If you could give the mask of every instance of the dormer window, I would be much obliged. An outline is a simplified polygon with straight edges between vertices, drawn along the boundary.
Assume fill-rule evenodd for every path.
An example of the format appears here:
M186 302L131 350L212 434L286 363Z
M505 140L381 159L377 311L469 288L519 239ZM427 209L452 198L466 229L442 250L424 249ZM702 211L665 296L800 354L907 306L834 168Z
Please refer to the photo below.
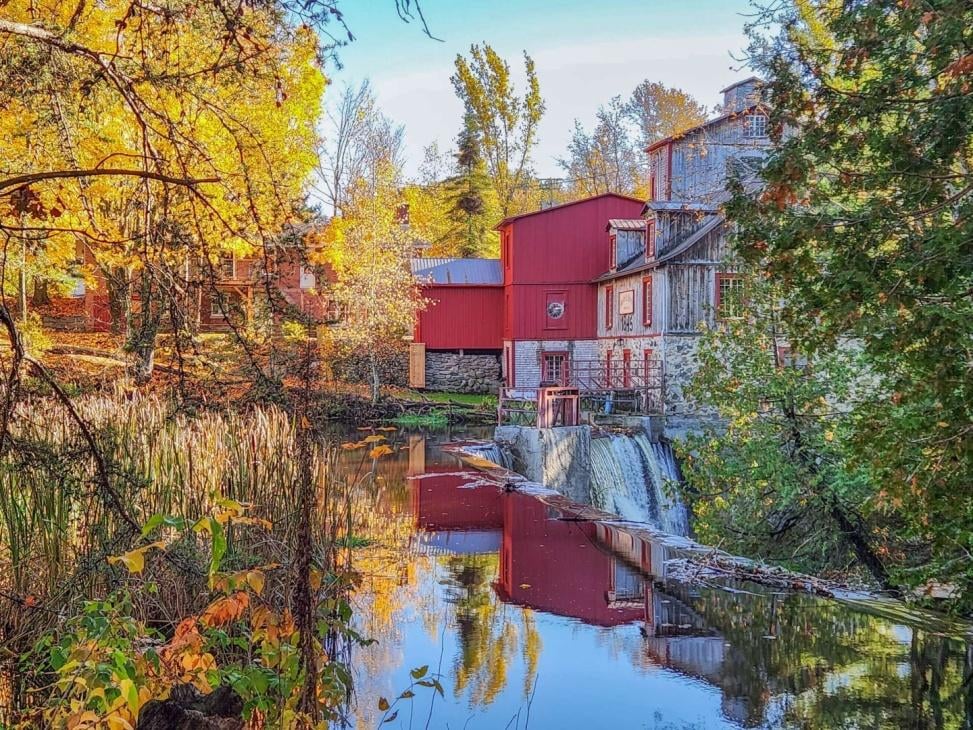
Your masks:
M645 230L641 221L633 221L626 227L615 228L610 236L610 269L613 271L624 268L641 256L645 250Z
M751 139L763 138L767 136L768 117L764 114L754 113L744 115L743 125L743 134L744 138Z

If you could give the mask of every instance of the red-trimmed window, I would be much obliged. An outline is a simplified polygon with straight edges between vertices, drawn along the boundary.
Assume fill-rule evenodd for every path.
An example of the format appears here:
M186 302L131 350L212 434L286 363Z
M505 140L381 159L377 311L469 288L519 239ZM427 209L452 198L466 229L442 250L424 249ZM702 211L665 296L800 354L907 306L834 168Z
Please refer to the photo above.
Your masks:
M655 374L654 351L653 349L648 348L643 350L643 385L648 386L652 381Z
M614 289L611 285L605 288L605 327L607 331L613 328L614 310Z
M646 225L646 243L645 248L646 256L646 260L649 260L655 256L655 220L649 220Z
M722 320L736 319L742 316L744 300L743 295L744 283L741 275L729 273L717 273L716 278L715 307L717 319Z
M653 282L651 276L645 276L642 283L643 288L642 293L643 325L647 327L651 327L653 320Z
M542 380L546 383L554 383L560 385L565 385L568 383L569 371L568 364L569 362L568 353L563 351L556 352L543 352L543 359Z
M613 271L617 268L617 238L616 234L611 234L609 237L609 255L610 253L609 269Z

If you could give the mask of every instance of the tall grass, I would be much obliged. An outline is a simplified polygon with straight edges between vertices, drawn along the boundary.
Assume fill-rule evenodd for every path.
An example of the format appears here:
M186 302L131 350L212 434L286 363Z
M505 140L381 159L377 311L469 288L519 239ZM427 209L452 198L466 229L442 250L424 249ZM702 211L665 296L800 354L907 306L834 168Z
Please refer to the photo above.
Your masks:
M192 519L209 512L220 497L253 504L248 513L275 523L275 539L285 540L295 507L293 494L298 472L294 423L288 414L274 406L245 412L209 412L192 417L176 413L168 402L153 396L129 396L119 393L78 399L75 407L91 426L110 470L113 484L134 519L143 525L152 514L161 513ZM97 498L94 486L94 465L80 434L59 403L43 400L22 404L14 420L13 435L18 445L0 465L0 588L21 595L54 590L83 556L90 555L95 548L110 545L118 521ZM321 487L333 479L335 464L326 444L315 444L311 468L312 480Z

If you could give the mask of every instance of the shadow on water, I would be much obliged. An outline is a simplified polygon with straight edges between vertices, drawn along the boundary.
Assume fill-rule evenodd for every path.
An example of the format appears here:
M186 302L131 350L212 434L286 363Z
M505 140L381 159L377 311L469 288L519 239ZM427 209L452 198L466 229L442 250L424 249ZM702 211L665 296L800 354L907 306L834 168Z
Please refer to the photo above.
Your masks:
M972 728L973 713L973 650L961 627L898 607L850 603L713 579L677 580L667 575L667 561L679 552L622 525L588 520L524 493L509 490L416 435L400 454L409 461L397 504L383 505L409 522L409 554L396 556L401 569L389 595L361 592L362 621L379 643L362 654L355 713L358 726L376 726L381 718L368 701L377 696L392 696L408 684L408 669L428 663L444 685L445 697L417 698L413 716L401 716L402 727L426 727L430 708L433 727L581 727L713 728L738 727ZM389 603L385 622L374 621L376 600Z

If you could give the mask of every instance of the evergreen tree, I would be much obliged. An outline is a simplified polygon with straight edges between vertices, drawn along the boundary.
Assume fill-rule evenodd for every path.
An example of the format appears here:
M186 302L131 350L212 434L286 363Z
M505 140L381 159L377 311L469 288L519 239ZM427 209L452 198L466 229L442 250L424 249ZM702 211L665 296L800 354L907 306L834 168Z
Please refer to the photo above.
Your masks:
M446 193L453 223L449 235L456 242L455 249L459 256L470 257L487 253L495 236L492 231L491 209L490 200L493 196L476 125L470 114L464 116L464 126L457 139L457 149L455 154L456 174L446 182Z

